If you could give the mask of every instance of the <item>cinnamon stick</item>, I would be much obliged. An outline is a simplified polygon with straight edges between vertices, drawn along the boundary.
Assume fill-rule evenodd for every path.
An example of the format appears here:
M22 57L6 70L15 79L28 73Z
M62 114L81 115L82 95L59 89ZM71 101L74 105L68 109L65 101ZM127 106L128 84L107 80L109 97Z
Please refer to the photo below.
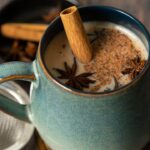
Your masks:
M92 48L85 32L84 28L80 15L76 6L72 6L64 10L60 13L60 16L62 20L67 37L72 50L75 56L80 62L84 63L88 63L92 58Z
M26 40L37 42L39 42L42 36L44 31L46 30L47 26L48 25L42 24L37 24L21 23L6 23L1 26L1 31L2 35L4 35L6 37L15 39Z

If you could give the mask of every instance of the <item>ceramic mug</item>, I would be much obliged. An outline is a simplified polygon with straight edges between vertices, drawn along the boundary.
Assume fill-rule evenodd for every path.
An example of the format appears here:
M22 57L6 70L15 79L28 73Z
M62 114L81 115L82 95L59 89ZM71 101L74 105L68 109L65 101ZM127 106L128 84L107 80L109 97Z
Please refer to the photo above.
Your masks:
M63 31L63 26L60 17L58 17L51 23L45 32L39 44L36 60L31 63L13 62L0 65L0 82L5 82L9 80L15 80L19 79L24 80L29 80L31 83L30 96L32 103L27 105L21 105L9 100L0 100L0 108L15 117L33 123L46 143L54 150L140 150L150 139L150 98L148 89L150 89L150 73L149 69L150 61L148 57L148 61L143 71L129 84L117 90L109 92L99 93L93 93L80 91L72 89L63 85L53 77L46 67L43 56L50 41L57 33ZM116 23L122 25L136 33L146 46L148 53L150 49L150 36L148 32L142 24L132 16L122 11L112 7L96 6L88 6L79 8L80 13L83 21L107 21Z

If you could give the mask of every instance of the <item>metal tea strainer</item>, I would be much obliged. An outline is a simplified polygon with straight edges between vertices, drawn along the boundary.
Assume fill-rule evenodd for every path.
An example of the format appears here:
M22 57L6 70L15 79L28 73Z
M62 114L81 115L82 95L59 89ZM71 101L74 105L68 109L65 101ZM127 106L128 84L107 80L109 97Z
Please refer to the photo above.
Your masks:
M0 150L19 150L28 142L31 137L33 133L34 129L33 125L29 124L14 118L13 117L9 115L4 113L5 112L0 111ZM29 103L29 98L25 91L18 85L15 83L11 81L0 85L0 95L2 95L8 97L13 100L16 101L21 104Z

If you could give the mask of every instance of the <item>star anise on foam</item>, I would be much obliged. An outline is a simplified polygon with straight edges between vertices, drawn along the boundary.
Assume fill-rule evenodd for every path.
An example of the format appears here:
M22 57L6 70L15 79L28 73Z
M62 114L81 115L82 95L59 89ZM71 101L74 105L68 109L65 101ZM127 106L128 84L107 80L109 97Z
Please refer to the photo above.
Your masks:
M93 75L93 73L87 72L77 75L76 76L77 68L77 63L75 58L74 57L74 62L71 68L67 63L68 62L64 62L64 66L65 70L60 69L58 68L54 68L54 70L55 70L61 75L57 77L60 79L67 79L67 81L65 82L65 86L66 85L73 88L80 90L83 90L83 88L89 88L89 84L95 83L95 81L88 78L92 75Z
M139 74L144 67L144 66L146 62L145 60L141 60L141 59L138 55L137 57L129 61L129 67L125 68L122 72L122 74L127 75L125 74L129 74L132 80L133 79L138 75L139 75Z
M100 35L100 31L95 31L92 33L88 33L87 35L93 38L91 40L90 42L92 43L96 41L98 38L99 40L101 33Z
M105 28L100 29L102 30L95 30L91 33L87 33L88 37L90 38L90 42L91 44L98 40L98 39L102 39L102 38L106 37L107 31L107 29Z

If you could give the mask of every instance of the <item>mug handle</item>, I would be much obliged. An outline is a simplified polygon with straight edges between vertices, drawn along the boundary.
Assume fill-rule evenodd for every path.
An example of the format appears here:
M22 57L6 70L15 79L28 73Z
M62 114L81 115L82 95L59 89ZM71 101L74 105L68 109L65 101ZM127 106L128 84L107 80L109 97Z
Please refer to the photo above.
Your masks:
M17 62L18 61L14 62L4 63L0 65L0 83L1 83L12 80L24 80L29 81L31 82L35 80L35 77L33 69L33 63ZM0 109L5 112L17 118L27 122L30 122L29 115L30 111L29 113L28 105L22 105L9 99L4 96L0 95Z

